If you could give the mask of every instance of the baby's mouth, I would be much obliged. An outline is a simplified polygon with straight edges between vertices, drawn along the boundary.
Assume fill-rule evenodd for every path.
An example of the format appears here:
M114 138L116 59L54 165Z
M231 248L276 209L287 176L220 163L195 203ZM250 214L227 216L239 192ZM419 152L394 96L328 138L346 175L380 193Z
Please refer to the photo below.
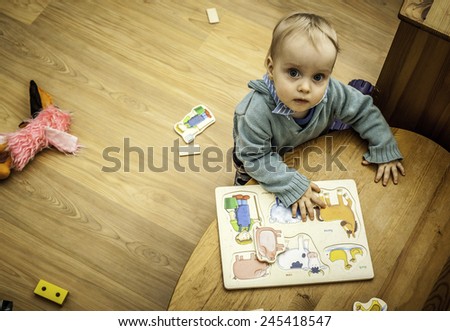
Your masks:
M294 99L294 102L296 103L305 104L303 103L308 103L309 101L305 99L300 99L301 98L297 99Z

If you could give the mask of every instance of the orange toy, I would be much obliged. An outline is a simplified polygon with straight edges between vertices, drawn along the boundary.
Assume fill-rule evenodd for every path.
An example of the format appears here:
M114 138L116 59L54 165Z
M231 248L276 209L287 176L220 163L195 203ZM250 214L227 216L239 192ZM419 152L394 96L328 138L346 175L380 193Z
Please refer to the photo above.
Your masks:
M6 149L7 149L7 144L6 139L4 136L0 136L0 180L4 179L8 177L10 173L11 164L12 162L11 157Z

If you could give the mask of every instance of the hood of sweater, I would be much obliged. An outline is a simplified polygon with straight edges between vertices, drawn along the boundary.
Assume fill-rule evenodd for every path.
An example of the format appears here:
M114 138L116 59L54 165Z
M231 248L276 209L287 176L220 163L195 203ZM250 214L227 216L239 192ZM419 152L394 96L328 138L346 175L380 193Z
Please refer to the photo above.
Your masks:
M248 83L248 87L261 94L264 98L268 105L270 105L270 108L275 109L276 105L275 101L271 95L269 90L266 84L262 79L257 79L259 80L252 80Z

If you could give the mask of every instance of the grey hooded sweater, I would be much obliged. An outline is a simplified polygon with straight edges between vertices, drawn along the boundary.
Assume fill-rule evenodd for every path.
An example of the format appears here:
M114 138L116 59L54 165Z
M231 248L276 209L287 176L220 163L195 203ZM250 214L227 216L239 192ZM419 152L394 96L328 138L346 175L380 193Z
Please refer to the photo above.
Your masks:
M276 106L275 102L263 80L251 80L248 85L252 90L237 106L235 112L233 134L236 155L243 163L246 172L268 191L274 193L285 206L290 206L300 198L309 186L310 182L306 177L294 169L287 167L282 158L283 152L326 133L335 119L339 119L343 122L349 124L364 139L368 141L368 151L364 154L364 158L371 163L384 163L403 158L396 143L390 128L379 110L373 103L371 97L364 95L354 88L331 78L325 96L317 106L311 119L304 127L300 126L289 116L272 113Z

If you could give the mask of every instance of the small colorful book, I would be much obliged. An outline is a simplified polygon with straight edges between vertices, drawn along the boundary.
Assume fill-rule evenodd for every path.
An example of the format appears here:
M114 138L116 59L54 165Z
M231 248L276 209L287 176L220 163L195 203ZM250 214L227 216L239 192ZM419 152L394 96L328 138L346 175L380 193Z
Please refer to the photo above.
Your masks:
M314 220L301 221L300 216L293 218L290 208L286 208L273 194L266 191L259 185L217 187L215 191L223 277L225 289L268 287L372 279L374 275L372 263L356 186L354 180L329 180L315 182L321 189L320 197L326 204L327 208L315 208Z

